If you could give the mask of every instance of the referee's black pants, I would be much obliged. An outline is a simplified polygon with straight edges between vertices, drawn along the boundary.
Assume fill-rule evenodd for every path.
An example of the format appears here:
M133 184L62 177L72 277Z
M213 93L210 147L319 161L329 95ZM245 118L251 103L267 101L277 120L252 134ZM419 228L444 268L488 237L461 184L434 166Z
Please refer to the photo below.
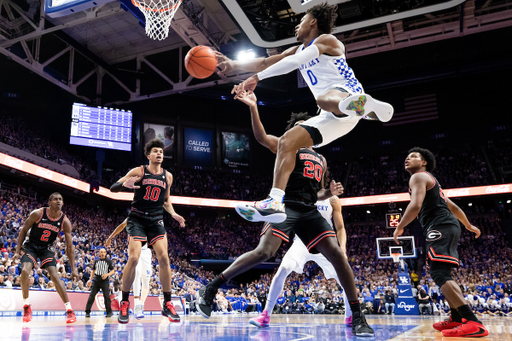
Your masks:
M108 314L112 313L111 302L109 292L109 278L103 279L99 276L95 276L92 283L90 295L87 302L85 312L89 313L94 301L96 296L100 289L101 289L103 293L104 299L105 308L107 313Z

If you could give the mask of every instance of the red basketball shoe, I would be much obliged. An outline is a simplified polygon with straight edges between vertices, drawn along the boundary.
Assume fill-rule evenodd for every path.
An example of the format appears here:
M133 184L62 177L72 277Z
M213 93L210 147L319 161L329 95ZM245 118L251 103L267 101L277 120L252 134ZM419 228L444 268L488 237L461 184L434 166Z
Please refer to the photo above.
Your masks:
M67 309L66 316L67 316L66 323L72 323L76 322L76 318L75 314L73 310L69 309L68 311Z
M451 316L450 315L449 319L441 322L437 322L433 324L433 328L439 331L441 331L455 328L456 327L461 325L462 323L463 322L459 322L453 321Z
M486 328L479 322L473 321L469 321L465 319L462 319L462 324L459 326L452 329L443 330L442 332L443 336L448 337L481 337L486 336L489 334Z
M26 323L30 322L32 319L32 313L31 306L29 305L24 305L23 310L23 322Z

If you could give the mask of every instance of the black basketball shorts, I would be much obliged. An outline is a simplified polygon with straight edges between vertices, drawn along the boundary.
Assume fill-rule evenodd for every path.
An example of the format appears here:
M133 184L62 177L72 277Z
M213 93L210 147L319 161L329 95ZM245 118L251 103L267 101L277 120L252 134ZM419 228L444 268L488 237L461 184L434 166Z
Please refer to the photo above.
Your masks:
M24 254L21 260L22 263L29 262L35 267L37 263L37 259L40 259L41 267L44 268L57 265L57 261L55 257L55 252L52 245L39 245L28 241L23 244L23 248Z
M265 234L270 228L273 235L280 238L287 243L290 239L290 234L293 232L300 238L310 253L319 253L315 248L319 242L325 238L330 237L336 238L336 233L330 225L322 216L316 207L306 209L302 208L299 209L290 207L290 205L286 205L285 210L287 217L285 221L281 223L265 223L262 230L261 235Z
M429 262L435 261L450 264L454 267L459 267L459 262L457 248L461 232L460 224L445 224L443 225L434 225L427 231L426 236L427 257Z
M166 232L163 221L163 215L154 216L146 216L131 212L128 217L127 225L126 230L129 236L135 240L142 242L142 246L148 243L149 248L157 241L161 239L165 238Z

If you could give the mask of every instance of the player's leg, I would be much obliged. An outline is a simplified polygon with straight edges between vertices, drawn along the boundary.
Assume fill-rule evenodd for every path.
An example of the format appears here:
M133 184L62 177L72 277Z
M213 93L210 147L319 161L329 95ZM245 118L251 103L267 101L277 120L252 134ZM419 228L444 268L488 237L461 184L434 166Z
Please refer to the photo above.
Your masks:
M29 288L30 284L29 282L29 278L32 273L33 268L35 265L35 259L33 255L29 255L26 250L27 248L25 245L25 253L22 258L22 267L20 283L22 291L23 302L24 306L23 307L24 311L23 312L23 322L26 323L32 321L32 312L31 307L29 301Z
M55 288L62 300L65 306L66 312L66 323L72 323L76 322L76 317L74 312L69 301L68 295L63 282L61 281L57 271L55 258L53 257L53 253L51 253L51 260L47 264L43 265L47 270L50 276L50 279L55 283Z
M129 311L130 307L129 298L131 287L133 283L135 276L135 272L140 254L143 240L134 238L130 233L128 227L130 224L130 219L128 220L127 231L130 236L128 246L128 259L126 263L125 267L123 271L123 279L121 287L122 293L122 299L120 305L120 311L118 317L118 323L129 323Z
M285 280L292 271L302 272L306 259L307 250L300 240L295 240L292 246L285 255L277 271L272 280L264 309L260 316L257 317L250 320L249 323L258 327L267 327L269 324L270 318L279 295L283 289Z
M334 266L337 275L340 280L342 286L345 290L353 316L352 323L352 329L356 336L374 336L374 331L368 324L363 313L358 299L352 270L345 255L339 246L335 236L325 235L322 234L306 245L311 252L313 248L322 253L329 262Z
M245 219L253 222L264 221L275 223L282 223L286 218L285 206L282 204L285 193L284 191L290 175L295 167L297 150L304 147L310 147L314 145L314 141L308 129L314 128L305 128L299 125L292 128L279 138L274 170L274 175L272 188L267 199L250 204L240 205L236 207L237 212Z
M128 301L129 294L133 283L135 278L136 268L138 264L138 260L141 252L142 242L130 237L128 245L128 259L126 263L125 267L123 271L123 278L122 285L123 297L122 301Z
M161 233L155 237L153 237L148 234L148 239L150 240L150 244L153 248L159 264L159 272L160 280L164 297L162 315L168 317L170 322L180 322L180 316L176 312L171 300L172 290L172 273L170 265L168 250L168 240L166 234L161 235ZM163 233L165 229L162 225Z
M452 277L452 268L459 265L457 247L460 236L460 226L456 225L445 225L435 226L436 230L440 232L442 237L435 240L427 240L427 253L430 264L430 275L432 279L440 288L445 298L452 309L452 314L450 320L444 322L436 323L433 327L438 330L442 330L443 336L448 337L460 337L470 334L473 336L485 336L489 333L476 317L467 303L460 288ZM460 322L460 325L455 325Z
M151 250L147 248L141 256L142 266L142 274L141 272L142 280L142 288L140 298L141 305L143 308L146 299L149 293L150 285L149 287L152 270L151 257Z
M135 274L135 278L133 284L134 306L134 315L137 319L141 318L140 299L141 288L142 266L142 256L143 252L141 249L141 255L139 258L136 268Z
M345 307L345 324L351 327L352 323L352 309L348 308L350 307L349 300L347 296L347 292L344 288L340 280L332 263L327 260L322 254L311 255L311 260L315 261L321 268L324 274L326 279L334 278L337 282L343 289L343 296Z
M321 109L334 114L339 117L351 116L354 117L362 117L366 119L379 120L383 122L387 122L392 118L394 110L392 106L388 103L382 102L375 99L369 95L362 92L363 91L358 92L348 91L342 87L335 87L318 97L317 104Z
M337 117L338 116L342 117L346 115L339 109L339 105L341 101L351 95L346 90L340 89L332 89L317 98L317 105L323 110L334 113Z
M281 244L285 237L287 242L289 236L269 226L276 226L268 224L264 226L268 226L263 234L257 247L252 251L246 253L236 259L225 271L206 286L202 287L196 294L196 308L204 318L209 318L211 314L211 305L219 287L229 280L238 275L245 272L273 256ZM275 235L280 235L279 237Z

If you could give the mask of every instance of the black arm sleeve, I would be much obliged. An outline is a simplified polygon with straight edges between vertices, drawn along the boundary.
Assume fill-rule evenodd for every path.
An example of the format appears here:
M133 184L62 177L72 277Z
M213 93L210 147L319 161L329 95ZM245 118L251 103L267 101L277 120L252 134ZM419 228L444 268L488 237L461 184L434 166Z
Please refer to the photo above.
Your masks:
M123 184L118 182L114 183L110 188L110 191L116 193L116 192L120 192L122 190L123 186Z
M109 272L113 270L114 268L113 263L109 258L108 263L108 268Z

